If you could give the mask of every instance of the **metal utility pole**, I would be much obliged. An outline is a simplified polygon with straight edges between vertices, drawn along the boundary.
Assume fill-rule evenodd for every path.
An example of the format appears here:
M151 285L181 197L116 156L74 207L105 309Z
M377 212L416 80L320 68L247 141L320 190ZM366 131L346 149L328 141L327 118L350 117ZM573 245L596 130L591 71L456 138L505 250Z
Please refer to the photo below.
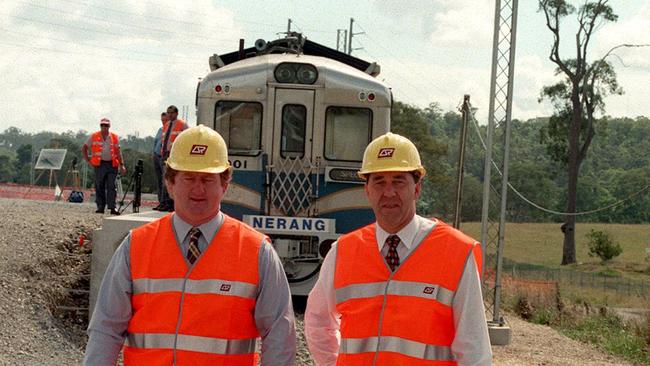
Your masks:
M339 32L339 30L341 35L342 33L342 52L344 53L348 53L348 46L347 42L348 38L348 30L346 29L340 29L336 31ZM338 34L340 33L337 33L337 50L338 48Z
M500 313L501 291L501 282L508 185L508 175L510 132L512 105L518 0L496 0L495 9L490 97L485 160L481 233L481 242L483 246L484 279L484 289L487 311L492 314L492 319L488 321L492 344L506 344L510 342L510 330ZM492 146L502 148L500 156L502 163L500 190L499 195L496 187L492 187L491 168L493 161ZM490 216L497 213L489 209L492 202L495 208L497 204L489 199L492 192L500 199L498 229L494 218ZM500 133L502 140L495 144L494 139L495 130Z
M291 18L288 19L287 33L288 35L291 31L291 26L292 22Z
M456 198L455 205L454 228L459 229L460 225L462 204L462 194L464 171L465 151L467 132L467 128L470 110L470 95L464 95L464 100L461 108L460 109L462 116L461 127L459 137L459 149L457 171L457 177Z
M347 47L346 49L347 39L347 30L343 29L337 29L337 44L336 42L337 47L337 51L342 51L343 53L347 53ZM341 46L342 44L342 48L341 50Z
M352 51L352 38L354 33L353 32L353 25L354 19L350 17L349 33L348 48L347 53L350 55Z

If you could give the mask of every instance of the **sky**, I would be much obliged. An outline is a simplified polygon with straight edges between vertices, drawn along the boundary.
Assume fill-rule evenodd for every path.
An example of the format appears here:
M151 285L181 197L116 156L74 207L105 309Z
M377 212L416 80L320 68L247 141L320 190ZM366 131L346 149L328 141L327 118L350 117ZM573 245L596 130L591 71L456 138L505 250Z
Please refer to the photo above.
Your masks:
M352 17L354 22L353 56L380 63L383 72L377 77L391 87L396 100L422 107L436 101L444 112L457 110L465 94L469 94L479 123L487 122L495 0L346 1L282 0L278 1L214 0L179 1L75 0L3 0L0 12L0 74L2 78L0 132L13 125L26 132L97 130L100 119L106 116L112 120L112 130L120 135L153 136L160 125L159 116L171 103L189 111L187 119L191 126L196 123L194 97L198 80L209 72L208 57L214 53L223 54L237 50L240 37L249 48L256 39L274 40L286 31L290 18L292 31L299 31L311 40L336 49L337 29L348 29ZM553 107L547 102L538 103L541 87L555 82L554 65L547 59L553 39L542 14L537 11L537 0L519 1L514 88L513 118L524 119L550 115ZM650 104L647 100L650 77L650 47L620 49L611 59L625 94L606 98L607 114L616 117L650 116ZM588 57L591 61L600 58L611 48L622 43L650 44L650 0L611 0L610 4L619 18L617 22L602 25L594 36ZM571 58L574 15L564 21L562 57Z

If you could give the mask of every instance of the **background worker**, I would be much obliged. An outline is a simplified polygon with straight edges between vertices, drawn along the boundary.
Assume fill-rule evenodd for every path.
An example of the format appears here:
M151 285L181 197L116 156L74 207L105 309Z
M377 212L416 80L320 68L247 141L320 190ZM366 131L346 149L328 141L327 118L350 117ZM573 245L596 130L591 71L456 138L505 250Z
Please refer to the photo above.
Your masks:
M429 220L416 214L416 204L421 191L421 180L426 173L414 143L399 135L388 133L372 141L365 150L360 175L365 181L365 191L377 222L340 237L325 258L318 280L309 297L305 315L305 332L309 348L317 365L436 365L491 365L492 357L479 279L480 248L477 242L439 220Z
M162 126L158 130L155 136L153 149L152 156L156 181L157 193L158 205L152 209L155 210L159 210L162 203L163 185L163 179L162 174L163 170L161 152L162 154L162 129L165 124L168 120L167 113L163 112L160 118L161 118Z
M168 122L164 123L162 129L161 142L161 156L163 164L163 172L166 167L164 163L168 157L175 140L180 133L188 128L186 122L178 118L178 110L176 106L170 105L167 109ZM171 198L164 184L163 186L162 203L156 208L160 211L174 211L174 202L172 196Z
M232 173L224 140L217 132L201 125L181 133L172 148L165 173L165 183L176 204L175 212L131 231L118 248L106 271L88 330L89 336L84 365L114 366L125 338L124 365L257 365L256 338L262 337L261 366L293 365L296 351L294 318L288 283L281 263L267 237L237 220L231 218L220 211L220 202L228 187Z
M106 205L112 215L119 215L116 205L116 186L115 184L119 167L121 173L124 174L126 170L119 143L119 139L117 135L109 131L111 123L107 117L100 120L100 130L90 135L90 136L81 148L82 157L95 169L95 176L96 202L97 208L96 213L104 213ZM88 153L89 147L91 153L89 158Z

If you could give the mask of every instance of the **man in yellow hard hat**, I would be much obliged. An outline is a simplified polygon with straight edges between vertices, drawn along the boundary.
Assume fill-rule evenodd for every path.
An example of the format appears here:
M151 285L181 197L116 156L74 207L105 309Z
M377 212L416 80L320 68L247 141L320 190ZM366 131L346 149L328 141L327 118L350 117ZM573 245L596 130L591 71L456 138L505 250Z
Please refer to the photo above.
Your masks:
M256 338L262 337L261 365L293 365L295 356L295 332L293 312L288 283L281 263L266 236L220 212L220 203L230 182L232 170L228 161L226 143L217 132L201 125L182 131L173 145L165 173L165 182L176 203L175 212L131 231L114 254L103 280L88 331L89 339L84 365L114 365L124 342L124 365L257 365L261 358L256 352Z
M317 366L330 365L490 365L492 357L479 279L480 249L477 242L439 220L424 218L416 214L416 204L421 192L421 181L426 173L415 145L409 139L396 134L388 133L373 140L366 148L359 176L365 180L365 191L377 222L340 237L325 258L316 284L309 296L305 317L305 332L309 348Z

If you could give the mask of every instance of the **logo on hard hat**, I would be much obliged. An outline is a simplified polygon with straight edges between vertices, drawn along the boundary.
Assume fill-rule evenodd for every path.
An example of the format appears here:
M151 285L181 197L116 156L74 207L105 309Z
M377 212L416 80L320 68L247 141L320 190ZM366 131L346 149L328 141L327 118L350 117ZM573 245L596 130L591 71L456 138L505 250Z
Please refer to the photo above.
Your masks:
M385 158L392 157L395 149L393 148L383 148L379 150L377 158Z
M207 145L198 145L196 144L192 146L190 153L190 155L205 155L206 152L208 147Z

